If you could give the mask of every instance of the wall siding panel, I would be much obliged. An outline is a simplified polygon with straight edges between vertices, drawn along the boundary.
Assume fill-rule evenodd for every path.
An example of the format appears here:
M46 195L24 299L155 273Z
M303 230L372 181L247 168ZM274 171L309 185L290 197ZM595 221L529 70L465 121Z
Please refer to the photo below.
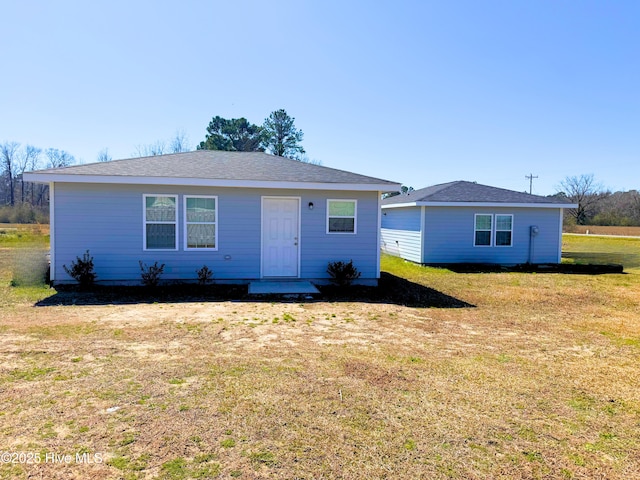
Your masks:
M386 253L406 259L413 262L422 263L421 246L421 235L420 228L421 224L419 207L411 207L407 208L402 208L384 209L381 222L382 227L381 232L381 250Z
M530 259L530 227L537 224L540 233L534 238L531 263L557 263L560 253L560 209L527 207L523 208L425 207L423 252L421 251L420 218L421 207L408 207L384 209L382 218L381 245L382 251L414 262L432 264L461 263L483 263L516 264L527 263ZM474 247L474 217L476 213L494 214L513 214L513 245L509 247Z
M420 233L403 230L385 229L383 228L381 232L381 250L386 253L396 256L418 263L422 263L421 252L421 246Z
M73 281L62 268L88 249L93 257L99 281L140 281L139 259L150 265L157 261L166 265L163 279L193 280L197 278L195 271L205 264L214 271L214 279L223 280L260 279L261 249L261 196L292 196L301 198L300 272L302 278L329 278L326 272L327 262L335 260L353 260L363 279L375 279L377 275L377 192L345 192L218 188L55 183L56 254L54 267L57 282ZM143 251L143 194L179 194L178 211L178 251ZM218 227L218 251L184 251L183 195L218 195L217 215ZM357 235L330 235L326 233L326 198L358 199ZM308 208L309 202L314 202L314 210Z
M530 226L537 225L541 231L535 239L532 263L557 263L560 233L560 209L536 208L427 207L425 213L424 263L485 263L518 264L529 262L530 234ZM509 247L474 247L474 217L475 213L498 214L513 214L513 245Z

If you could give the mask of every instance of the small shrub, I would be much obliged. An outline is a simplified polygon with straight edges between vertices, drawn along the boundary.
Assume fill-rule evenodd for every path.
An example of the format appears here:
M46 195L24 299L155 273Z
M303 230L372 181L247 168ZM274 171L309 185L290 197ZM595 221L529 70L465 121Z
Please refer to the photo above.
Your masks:
M204 266L196 271L198 277L198 281L199 285L206 285L211 282L212 282L213 271L209 269L206 265L202 265Z
M141 274L142 284L146 286L153 287L157 286L159 282L161 276L164 270L165 264L159 266L157 261L152 265L148 266L141 261L139 261L139 265L141 270Z
M94 266L93 259L88 250L83 254L82 258L76 256L76 260L72 262L70 268L65 265L63 267L66 273L77 281L82 288L90 287L94 283L97 276L94 271Z
M348 263L340 261L329 262L327 272L330 276L333 283L340 287L349 286L356 279L360 278L361 274L353 264L352 259Z

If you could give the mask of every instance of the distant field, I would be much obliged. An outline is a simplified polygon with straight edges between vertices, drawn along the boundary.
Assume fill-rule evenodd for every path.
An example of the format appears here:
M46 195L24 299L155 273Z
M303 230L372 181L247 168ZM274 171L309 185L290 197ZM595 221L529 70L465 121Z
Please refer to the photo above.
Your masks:
M580 225L578 226L574 226L567 228L566 233L602 235L623 236L636 236L640 237L640 227L634 226L600 226Z
M596 236L585 236L566 234L563 237L562 257L564 263L589 264L620 264L624 266L625 273L633 271L640 273L640 238L623 238Z
M26 279L34 276L40 279L44 267L43 260L49 247L49 225L31 224L27 225L15 224L0 224L0 285L5 284L13 280Z
M2 235L17 234L42 235L49 235L50 231L50 226L47 224L20 224L0 223L0 240Z

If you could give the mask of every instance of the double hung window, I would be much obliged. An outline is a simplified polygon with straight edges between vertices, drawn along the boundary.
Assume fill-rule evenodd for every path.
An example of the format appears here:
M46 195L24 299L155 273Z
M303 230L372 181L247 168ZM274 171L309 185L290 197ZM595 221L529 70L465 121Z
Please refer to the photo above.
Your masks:
M333 233L356 234L357 207L357 200L327 200L327 233Z
M513 238L513 215L497 214L476 214L474 220L474 246L480 247L485 246L489 247L494 246L500 247L507 246L512 246Z
M143 199L144 220L143 245L143 250L178 250L178 210L179 196L162 194L144 194ZM184 195L183 200L183 216L181 220L184 239L183 250L217 250L217 196L190 196Z
M185 250L213 250L217 249L217 220L216 216L217 206L217 197L209 196L185 196L184 200L185 212L184 216L185 220Z
M475 214L475 246L491 246L492 242L492 235L493 215L487 214Z
M144 195L144 250L177 250L177 203L178 199L177 195Z
M513 216L511 215L495 215L495 246L512 246L512 241Z

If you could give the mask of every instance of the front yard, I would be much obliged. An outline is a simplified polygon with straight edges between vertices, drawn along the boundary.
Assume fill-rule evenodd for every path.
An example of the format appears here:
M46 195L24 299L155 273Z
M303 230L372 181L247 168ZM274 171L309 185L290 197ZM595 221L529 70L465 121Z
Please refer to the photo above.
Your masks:
M447 270L424 268L385 256L382 269L403 286L445 300L434 308L406 306L393 298L279 303L259 301L182 301L129 304L99 302L89 305L34 303L55 293L46 289L1 287L0 316L0 454L0 478L353 478L634 478L640 470L640 314L640 274L587 276L579 275L506 273L457 274Z

